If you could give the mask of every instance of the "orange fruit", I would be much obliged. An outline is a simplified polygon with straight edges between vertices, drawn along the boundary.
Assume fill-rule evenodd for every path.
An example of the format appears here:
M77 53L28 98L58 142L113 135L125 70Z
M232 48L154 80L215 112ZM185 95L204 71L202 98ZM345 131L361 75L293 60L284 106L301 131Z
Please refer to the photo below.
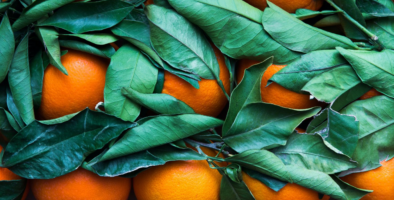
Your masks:
M309 95L301 94L291 91L274 82L270 84L270 85L266 87L268 80L276 73L286 66L284 65L271 65L267 69L263 75L261 83L261 93L262 101L265 102L277 105L288 108L297 109L304 109L319 105L318 101L314 99L310 101ZM259 61L247 60L241 60L237 69L237 78L238 84L242 80L245 70L251 66L255 64L259 63Z
M320 9L322 6L324 1L322 0L271 0L271 2L284 10L285 10L290 13L294 13L296 10L301 8L308 9L316 11ZM267 1L265 0L246 0L244 1L257 8L258 8L263 11L267 6Z
M285 185L282 189L277 192L273 190L256 179L253 178L243 172L243 180L255 198L257 200L319 200L318 192L301 186L293 183L289 183Z
M138 200L215 200L219 200L220 183L222 175L215 169L211 169L209 165L205 160L196 161L178 161L168 162L161 166L152 167L138 174L134 179L134 191Z
M11 171L9 169L0 167L0 181L3 181L18 180L23 178L17 175ZM26 199L27 195L29 190L28 185L27 185L24 193L22 197L22 200ZM2 148L4 147L0 146L0 152L4 149Z
M43 180L31 180L31 188L36 200L110 200L127 200L131 189L131 179L119 177L101 177L89 171L82 168L77 169L77 170L65 175L53 179Z
M218 83L214 80L202 79L199 83L200 88L198 89L195 88L187 82L177 76L165 71L164 76L164 84L163 88L162 93L168 94L184 102L192 108L196 113L215 117L219 115L226 105L228 101L226 97ZM227 93L231 92L230 91L230 77L229 72L225 64L225 59L223 55L216 47L212 45L217 59L219 64L220 70L220 75L219 77L223 84Z
M67 70L68 76L64 74L53 65L49 65L45 70L44 74L41 105L38 111L38 115L44 119L52 119L60 117L80 111L88 107L93 110L97 103L104 101L104 91L106 70L109 64L108 60L91 54L69 49L67 53L60 58L63 65Z
M392 159L388 161L382 161L381 164L382 166L372 170L364 172L351 174L343 177L341 179L346 182L358 188L370 190L374 191L364 196L361 200L385 200L394 199L394 184L391 182L394 178L394 160Z
M152 1L154 0L148 0L143 4L148 5L155 3Z
M363 100L371 98L375 96L381 95L383 94L377 91L377 90L373 88L373 89L370 90L363 95L358 99Z
M306 133L306 130L305 130L301 128L298 128L297 126L296 131L299 133Z

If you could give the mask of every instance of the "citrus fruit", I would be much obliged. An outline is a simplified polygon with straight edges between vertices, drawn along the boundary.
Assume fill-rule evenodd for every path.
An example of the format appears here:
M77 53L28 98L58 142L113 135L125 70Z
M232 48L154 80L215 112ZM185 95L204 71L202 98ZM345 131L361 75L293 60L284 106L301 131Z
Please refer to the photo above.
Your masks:
M319 200L318 192L301 186L293 183L289 183L285 185L282 189L277 192L273 190L256 179L252 178L247 174L243 172L243 180L255 198L257 200Z
M343 177L341 179L349 184L362 189L373 190L373 192L368 194L364 196L361 200L383 200L394 199L394 184L391 182L394 178L394 160L392 159L388 161L382 161L381 164L382 166L372 170L364 172L351 174Z
M90 54L70 49L66 54L61 57L61 62L68 72L68 76L64 74L58 69L52 65L49 65L45 70L44 74L41 105L38 111L38 116L44 119L52 119L60 117L80 111L88 107L93 110L97 103L104 101L104 91L106 70L109 64L109 61L103 58Z
M0 181L3 181L18 180L23 178L17 175L11 171L9 169L0 167ZM22 200L26 199L29 190L27 185L24 193L22 197ZM4 147L0 146L0 152L4 149L2 148Z
M149 5L154 3L153 0L147 0L145 3L145 5Z
M127 200L131 189L131 179L118 177L101 177L89 171L82 168L77 169L77 170L65 175L53 179L43 180L41 179L31 180L31 188L34 195L37 200L112 200Z
M375 89L374 88L370 90L363 95L358 99L363 100L371 98L375 96L382 95L382 94Z
M309 95L301 94L291 91L274 82L267 86L266 86L269 79L276 73L280 70L286 66L284 65L270 65L267 69L263 75L261 83L261 93L262 101L265 102L277 105L288 108L299 109L304 109L319 105L319 103L316 99L310 100ZM242 80L245 70L251 66L255 64L259 63L259 61L247 60L241 60L237 69L237 81L238 83Z
M324 1L322 0L271 0L271 2L279 7L280 7L290 13L294 13L296 10L301 8L313 10L319 10L322 6ZM267 6L267 1L265 0L246 0L244 1L248 3L255 7L261 9L259 10L264 10Z
M152 167L138 174L134 179L134 191L138 200L186 200L184 199L193 200L219 200L220 183L222 175L215 169L210 168L210 167L206 160L192 160L190 161L178 161L168 162L161 166ZM210 149L202 148L203 151L211 156L216 156L215 152Z
M199 83L199 89L194 88L194 87L182 79L166 71L164 74L164 84L163 88L162 93L168 94L184 102L192 108L196 113L215 117L220 114L220 113L227 104L227 99L224 93L219 85L216 80L202 79ZM223 84L227 93L229 93L230 87L230 78L229 72L225 64L225 59L223 55L217 48L212 45L217 59L219 64L220 70L220 75L219 77Z

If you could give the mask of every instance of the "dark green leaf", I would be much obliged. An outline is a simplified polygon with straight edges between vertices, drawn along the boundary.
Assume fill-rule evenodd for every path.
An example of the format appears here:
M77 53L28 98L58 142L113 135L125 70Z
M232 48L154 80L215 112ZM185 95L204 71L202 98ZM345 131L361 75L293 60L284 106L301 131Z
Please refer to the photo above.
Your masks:
M23 177L31 179L48 179L57 177L73 171L78 168L86 157L94 151L103 148L105 144L117 137L126 129L134 126L133 123L123 121L117 118L102 113L90 111L89 109L85 109L72 119L61 124L47 125L34 121L18 133L10 142L5 149L2 163L15 173Z
M303 20L315 17L319 15L328 15L338 13L338 11L326 10L321 11L317 11L306 9L300 8L302 9L297 9L294 15L297 18L301 20Z
M300 53L293 52L279 44L268 35L264 30L262 25L227 9L214 6L194 0L169 0L169 3L182 15L205 31L215 45L225 54L232 58L239 59L246 58L254 60L264 60L274 55L274 63L287 63L299 57Z
M27 181L25 179L22 179L18 180L4 180L0 181L0 200L20 200L26 188Z
M117 41L118 40L114 35L105 33L96 33L94 34L63 34L60 36L64 36L75 37L80 38L97 45L103 45L112 43Z
M261 102L262 103L251 103L244 107L239 113L232 126L227 133L223 134L223 140L232 148L238 152L241 152L252 149L271 148L286 144L286 141L293 131L303 120L316 114L320 111L320 107L316 107L302 110L294 110L274 105Z
M17 123L9 112L2 108L0 108L0 132L9 140L16 135L17 131L21 130L19 128L18 130L19 126L17 124ZM18 127L15 131L14 127Z
M19 30L38 20L42 18L47 14L54 10L74 1L75 0L37 0L24 9L20 17L16 20L12 26L12 29L15 31Z
M184 115L166 116L164 115L149 119L139 126L130 130L105 153L101 159L101 161L112 159L145 150L182 139L189 137L196 134L221 125L223 122L218 119L206 116L195 114L182 114Z
M42 92L44 73L44 69L47 67L45 66L44 65L43 56L43 52L44 51L40 50L39 51L33 58L30 64L30 65L31 85L33 98L34 107L38 108L41 104Z
M394 12L388 8L384 5L377 1L373 0L357 0L356 3L361 12L370 14L374 16L381 17L394 16Z
M171 95L159 93L149 94L141 93L131 88L126 88L122 89L122 94L128 98L133 102L137 103L142 106L161 114L190 114L194 113L193 109L183 102L171 96Z
M55 12L56 13L38 25L43 26L53 26L64 29L73 33L84 33L84 32L101 30L112 27L118 23L126 17L134 7L134 6L128 3L118 0L106 0L108 1L85 2L73 3L62 7Z
M7 98L7 107L10 112L17 123L17 126L13 126L15 130L19 131L19 130L25 126L25 124L22 119L20 115L19 110L17 108L13 98L11 92L9 88L7 88L7 94L6 92Z
M291 50L306 53L318 50L334 49L336 47L341 47L353 49L356 49L357 47L351 40L343 36L328 32L318 28L309 25L296 18L287 12L278 7L273 4L270 4L270 8L265 9L263 17L263 21L264 29L278 42Z
M75 40L59 40L59 43L61 47L72 49L84 52L102 57L107 58L111 58L115 53L115 49L109 44L100 46L86 43L87 42L83 42Z
M336 176L332 176L333 180L338 184L350 200L358 200L360 199L367 194L373 191L370 190L365 190L357 188L354 187L343 181L337 177Z
M1 34L0 41L0 61L1 59L0 66L0 83L4 80L7 74L10 67L12 61L15 48L15 44L14 37L10 24L7 14L4 14L4 16L1 22L0 27L0 36Z
M336 111L338 111L353 102L359 98L364 94L370 90L372 88L362 82L351 89L347 91L340 96L332 103L331 108Z
M255 199L244 182L238 182L240 183L235 182L230 179L225 175L222 178L220 188L220 199L231 200L255 200Z
M122 95L122 88L131 88L143 93L152 93L156 84L157 80L158 69L154 67L150 61L138 50L133 46L126 44L121 47L114 55L111 59L111 62L108 68L106 76L106 82L104 92L104 105L106 112L125 120L134 121L139 116L141 107L140 105L128 99L126 96Z
M35 119L33 105L33 101L31 85L30 76L29 62L28 51L28 46L29 34L26 34L16 49L9 72L8 76L8 80L12 95L13 99L22 119L26 124L30 124Z
M244 168L243 171L247 174L253 178L257 179L265 185L269 187L273 190L277 192L285 186L288 183L271 177L253 170L249 170L251 169Z
M390 49L394 49L394 17L387 17L385 18L380 18L372 20L369 20L367 24L368 25L368 29L375 34L379 39L379 40L383 41L385 47Z
M360 24L365 27L366 23L361 12L357 6L355 0L333 0L338 7L339 7L346 12L349 16ZM350 21L341 14L338 14L339 18L344 29L345 33L349 38L363 40L367 40L366 36L354 23Z

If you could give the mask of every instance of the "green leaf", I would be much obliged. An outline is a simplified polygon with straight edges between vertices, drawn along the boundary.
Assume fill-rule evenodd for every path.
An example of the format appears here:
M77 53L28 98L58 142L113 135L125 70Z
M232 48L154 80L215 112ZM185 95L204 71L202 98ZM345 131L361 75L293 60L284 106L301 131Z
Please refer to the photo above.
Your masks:
M106 82L104 92L104 105L106 112L116 116L124 120L133 121L137 118L140 113L141 106L133 101L129 100L126 96L122 95L122 88L131 88L143 93L152 93L156 84L158 71L146 57L141 52L131 45L126 44L121 47L114 55L111 59L111 62L108 68L106 76Z
M268 67L272 65L273 59L272 57L263 62L255 65L245 70L244 76L242 80L232 93L230 98L229 109L224 123L222 132L225 136L232 126L236 118L243 107L250 103L261 102L261 89L260 91L261 83L261 79L265 71Z
M17 123L17 126L13 126L15 130L19 131L19 130L25 126L25 124L22 119L19 110L17 108L10 90L8 87L6 92L7 98L7 107L10 112L14 118Z
M317 75L337 67L347 64L347 61L342 57L338 51L334 50L321 50L319 51L314 51L304 55L298 60L294 61L278 72L274 74L268 83L275 82L286 88L295 92L301 93L303 88L311 79Z
M355 0L334 0L335 4L343 10L353 19L363 26L365 27L366 23L361 12L357 6ZM352 22L347 19L340 14L341 15L338 15L343 28L347 37L354 39L362 40L366 40L368 39L364 33Z
M144 23L144 22L128 20L125 19L117 25L112 28L111 29L112 33L124 39L137 47L143 51L148 55L161 66L163 66L163 63L161 59L157 54L157 53L153 48L150 39L150 29L149 24Z
M39 24L39 26L53 26L64 29L70 32L75 33L82 33L90 31L96 31L106 29L111 27L115 25L125 18L130 12L134 7L134 6L128 3L118 0L107 0L109 1L87 2L82 2L69 4L60 8L50 17L44 21Z
M44 65L43 56L43 51L39 50L35 55L31 61L30 65L31 85L33 98L34 107L38 108L41 104L42 92L44 73L44 69L47 67L45 66Z
M47 14L54 10L74 1L75 0L37 0L24 9L20 17L16 20L12 26L12 29L15 31L19 30L38 20L42 18Z
M161 114L190 114L195 113L193 109L183 102L171 96L171 95L159 93L149 94L141 93L131 88L123 88L122 90L122 94L132 101L142 106Z
M338 11L326 10L321 11L317 11L306 9L301 8L296 10L295 14L293 14L295 17L301 20L305 20L308 19L313 18L319 15L327 15L334 14L338 13Z
M233 181L225 175L223 175L222 178L220 186L220 199L233 200L255 200L255 199L244 182L243 181L238 183Z
M338 154L326 147L321 137L317 135L312 135L293 133L288 140L285 146L273 149L272 152L276 155L287 165L299 166L307 169L319 171L329 174L332 174L344 171L357 166L356 163L351 161L349 157Z
M30 124L35 119L33 105L33 100L31 87L30 74L29 63L28 50L28 46L29 34L26 34L16 49L9 72L8 76L8 80L12 95L16 106L19 111L20 115L22 119L26 124Z
M59 43L61 47L72 49L84 52L102 57L107 58L111 58L115 53L115 49L109 44L100 46L86 43L87 42L83 42L75 40L59 40Z
M379 39L379 40L384 41L384 45L385 47L390 49L394 49L394 18L392 17L387 17L385 18L380 18L372 20L369 20L367 24L368 25L368 29L376 35Z
M372 89L372 88L367 85L363 83L361 83L357 85L344 93L340 96L331 104L331 108L336 111L338 111L342 109L346 106L358 99L367 92Z
M383 5L387 8L394 12L394 2L393 2L390 0L374 0L377 2Z
M87 41L97 45L103 45L112 43L117 41L118 39L118 38L111 34L105 33L96 33L92 34L61 34L61 36L75 37L86 40Z
M17 123L10 113L6 110L4 108L0 108L0 132L9 140L15 136L20 129L18 129L19 127L17 124ZM14 129L14 126L17 127L17 130Z
M348 199L353 200L358 200L360 199L367 194L373 192L370 190L365 190L357 188L354 187L343 181L337 177L336 176L332 176L333 180L340 186L342 191L346 194Z
M252 149L271 148L286 144L286 141L296 127L305 119L311 117L320 111L320 107L316 107L308 109L298 110L294 110L274 105L261 102L262 103L251 103L242 108L229 131L222 135L225 143L238 152L243 152Z
M284 47L271 38L264 30L262 24L254 22L245 17L226 9L202 3L197 0L169 0L169 3L183 16L193 23L200 27L209 37L216 46L225 54L232 58L239 59L247 58L253 60L264 60L274 55L274 63L278 64L291 62L293 60L298 58L300 54L292 51ZM224 2L225 0L219 0Z
M67 115L57 118L49 120L40 120L39 122L46 125L53 125L63 123L70 120L71 119L79 113L81 112L76 112L78 113L75 113Z
M268 175L283 181L289 180L288 173L286 167L281 160L277 157L271 152L266 150L249 150L239 154L229 157L224 160L227 162L236 163L246 168Z
M273 4L269 4L271 8L266 8L264 12L263 18L263 22L264 28L275 40L284 46L294 51L306 53L311 52L317 50L322 50L333 49L336 47L341 47L353 49L359 48L349 39L343 36L328 32L318 28L309 25L296 18L287 12L278 7Z
M68 73L64 66L62 65L61 60L61 54L60 47L58 39L58 35L57 31L53 28L45 27L37 27L35 32L43 43L45 47L47 50L47 54L49 58L49 62L58 69L65 74L68 75Z
M394 16L394 12L388 8L386 6L375 0L371 1L365 0L357 0L356 3L361 12L370 14L374 16L381 17L383 17Z
M10 142L6 147L2 162L5 167L7 167L15 173L23 177L31 179L51 179L68 173L76 170L87 156L96 150L103 148L108 142L116 138L125 130L134 126L135 124L123 121L117 118L98 112L91 111L87 109L76 115L73 119L60 124L48 125L35 121L30 124L18 133Z
M174 11L160 6L151 5L147 7L147 15L150 22L151 40L152 45L163 60L170 64L174 68L186 70L190 73L196 74L205 79L218 79L220 71L218 63L213 49L203 34L198 28L188 21L185 18Z
M195 114L182 114L184 115L166 116L160 116L149 119L137 127L130 130L107 151L100 160L101 161L112 159L145 150L182 139L189 137L196 134L221 125L223 122L218 119L206 116Z
M180 149L167 144L153 148L148 150L142 151L127 155L117 158L105 161L96 163L91 166L94 171L101 176L117 176L127 174L142 169L154 166L163 165L167 162L180 160L184 161L189 160L205 160L207 156L199 154L191 149Z
M0 195L0 200L20 200L26 188L27 181L25 179L21 179L19 180L4 180L0 181L0 191L1 197Z
M361 83L361 81L351 66L347 65L343 65L317 75L304 86L301 90L308 92L320 101L327 102L332 102L339 96L345 92L355 87Z
M391 67L394 62L394 51L392 50L386 49L380 52L374 51L356 51L346 50L342 48L337 48L340 53L345 57L352 66L362 81L368 85L374 88L378 91L390 97L394 97L394 92L391 88L393 87L394 81L394 71Z
M0 58L1 62L0 65L0 84L4 80L7 74L10 67L12 61L15 48L15 44L14 37L7 14L4 14L4 16L1 22L0 27L0 36L1 34L0 41Z
M244 167L243 172L244 172L253 178L257 179L265 185L269 187L273 190L277 192L285 186L288 183L271 177L253 170L252 170L245 168Z

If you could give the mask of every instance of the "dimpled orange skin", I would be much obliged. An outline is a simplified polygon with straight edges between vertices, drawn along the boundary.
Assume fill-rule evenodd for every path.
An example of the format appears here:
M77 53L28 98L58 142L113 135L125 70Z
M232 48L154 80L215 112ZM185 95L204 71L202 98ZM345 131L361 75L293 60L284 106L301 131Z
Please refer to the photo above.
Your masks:
M226 105L228 101L226 97L221 88L215 80L202 79L199 83L200 88L198 89L195 88L187 82L177 76L165 71L164 76L164 84L163 88L162 93L168 94L184 102L192 108L196 113L204 115L211 116L215 117L219 115ZM219 77L223 84L227 93L229 93L230 87L230 77L229 72L225 64L225 59L223 55L217 48L213 46L214 51L219 64L220 70L220 75Z
M80 168L75 171L60 177L54 179L44 180L31 180L31 188L36 200L106 200L127 200L131 189L131 179L119 177L101 177L89 171L82 168Z
M279 7L280 7L290 13L294 13L296 10L301 8L313 10L317 11L318 10L322 7L324 1L322 0L271 0L271 2ZM255 7L261 9L259 10L264 10L267 6L267 1L265 0L246 0L244 1Z
M282 189L276 192L256 179L253 178L243 172L243 180L255 198L257 200L319 200L318 193L315 191L301 186L296 184L290 183L286 184Z
M270 84L270 85L266 87L268 80L276 73L286 66L284 65L271 65L267 69L263 75L261 85L261 91L262 101L265 102L277 105L288 108L297 109L304 109L316 106L319 106L319 102L316 100L310 100L309 95L301 94L291 91L274 82ZM238 83L242 80L245 70L251 66L255 64L259 63L259 61L247 60L241 60L237 69L237 81Z
M377 91L377 90L373 88L373 89L370 90L360 97L359 99L362 100L368 99L373 97L376 96L382 95L383 94Z
M388 161L382 161L381 164L382 166L372 170L364 172L351 174L341 178L344 181L358 188L370 190L374 191L364 196L361 200L389 200L394 199L394 186L393 182L394 178L394 160L392 159Z
M42 97L42 102L38 112L38 116L44 119L52 119L60 117L80 111L88 107L93 110L98 102L104 102L104 91L106 70L109 64L109 61L103 58L90 54L74 50L69 50L65 55L60 58L63 65L67 70L68 76L64 74L53 65L49 65L46 69L44 75Z
M206 160L199 161L179 161L169 162L162 166L156 166L150 168L135 176L133 185L135 194L138 200L215 200L219 200L219 195L221 178L221 174L215 169L210 168Z

